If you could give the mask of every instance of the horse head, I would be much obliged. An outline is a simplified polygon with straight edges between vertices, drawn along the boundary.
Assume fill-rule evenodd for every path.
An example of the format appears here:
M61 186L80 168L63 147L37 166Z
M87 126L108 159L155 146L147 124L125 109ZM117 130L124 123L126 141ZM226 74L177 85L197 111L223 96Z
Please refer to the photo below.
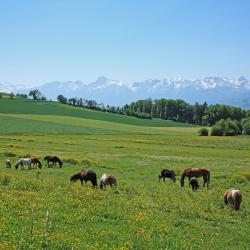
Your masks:
M19 166L18 164L15 164L15 169L17 170Z

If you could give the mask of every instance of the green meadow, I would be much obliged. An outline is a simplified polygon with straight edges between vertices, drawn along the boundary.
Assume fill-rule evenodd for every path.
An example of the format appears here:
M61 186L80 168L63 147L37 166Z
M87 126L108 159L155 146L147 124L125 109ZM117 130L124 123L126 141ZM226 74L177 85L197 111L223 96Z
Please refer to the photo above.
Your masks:
M37 102L21 99L13 100L0 98L0 249L250 249L250 136L222 137L203 137L197 136L198 127L161 120L147 120L78 108L51 102ZM107 187L107 191L94 190L89 182L82 187L79 183L69 184L69 177L83 168L95 170L99 179L104 172L117 176L118 186L114 189ZM179 179L182 169L188 167L202 167L209 168L211 172L211 186L209 190L201 188L195 193L188 187L186 179L185 187L180 187ZM243 196L241 210L236 212L223 204L223 192L230 187L240 188ZM23 170L15 170L13 165L18 159L29 155L38 157L43 163L42 169ZM166 183L158 182L158 175L163 168L173 169L177 175L177 180L174 184L167 178ZM42 158L49 154L55 154L63 160L63 167L48 168ZM5 169L5 159L11 159L12 169ZM202 187L202 178L198 182Z

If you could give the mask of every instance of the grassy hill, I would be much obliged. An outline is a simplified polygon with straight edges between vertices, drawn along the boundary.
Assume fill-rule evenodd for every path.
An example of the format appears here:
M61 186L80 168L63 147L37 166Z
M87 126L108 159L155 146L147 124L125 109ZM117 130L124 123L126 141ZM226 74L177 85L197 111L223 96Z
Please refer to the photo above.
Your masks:
M105 113L48 102L37 102L22 99L14 100L0 100L0 237L0 249L209 249L248 249L250 244L250 156L250 141L248 136L224 137L197 137L197 127L179 127L176 123L159 120L140 120L135 118ZM114 174L118 180L118 186L115 190L108 187L106 191L96 190L88 183L82 187L79 183L69 184L69 178L83 168L94 170L97 174L99 183L102 173ZM209 168L211 172L211 189L207 190L202 188L195 192L188 188L187 179L184 188L180 187L179 179L182 169L187 167L200 167ZM4 159L10 159L13 165L20 158L28 155L37 156L43 163L42 169L23 170L5 169ZM241 209L237 213L223 203L223 194L225 190L232 187L239 188L244 196ZM158 175L163 168L173 169L178 176L175 184L166 179L166 184L158 181ZM63 162L63 168L48 168L42 157L49 154L59 155ZM198 182L202 187L202 178Z
M177 123L172 121L168 121L159 119L155 119L149 120L132 117L104 112L96 111L81 107L75 107L54 102L35 101L28 99L23 99L21 98L12 100L8 99L0 99L0 113L17 114L27 114L48 115L65 116L82 118L94 120L106 121L116 123L127 124L139 126L154 127L195 127L189 124Z

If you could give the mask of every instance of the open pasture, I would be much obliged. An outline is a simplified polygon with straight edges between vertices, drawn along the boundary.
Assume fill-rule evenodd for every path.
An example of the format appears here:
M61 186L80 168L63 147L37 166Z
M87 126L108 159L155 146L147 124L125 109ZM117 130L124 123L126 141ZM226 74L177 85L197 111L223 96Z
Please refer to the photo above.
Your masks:
M141 127L102 121L77 118L31 115L16 115L1 114L0 135L0 232L0 249L148 249L248 249L250 245L250 154L250 137L197 137L198 128L152 127ZM118 186L115 190L108 187L106 191L92 189L90 182L82 187L79 182L73 184L69 183L70 176L78 172L81 168L92 169L98 174L98 183L103 172L113 174L118 179ZM63 160L63 168L48 168L43 160L43 169L24 170L6 169L4 161L9 158L13 163L21 157L32 155L41 159L47 154L55 154ZM211 172L211 189L200 189L194 193L188 186L188 180L185 181L185 187L181 188L179 181L181 170L188 167L198 167L209 168ZM223 204L223 192L230 187L239 188L243 195L242 208L238 213ZM157 180L162 168L174 169L177 175L176 184L166 179L166 184ZM200 178L198 184L203 184Z

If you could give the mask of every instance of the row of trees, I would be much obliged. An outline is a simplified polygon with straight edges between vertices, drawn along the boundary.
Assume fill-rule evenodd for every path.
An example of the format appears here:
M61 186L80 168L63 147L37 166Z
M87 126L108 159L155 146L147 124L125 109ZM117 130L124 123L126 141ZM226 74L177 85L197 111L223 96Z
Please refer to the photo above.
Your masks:
M202 104L196 103L192 105L184 101L179 99L175 100L169 99L157 99L155 100L148 99L144 100L140 100L124 106L123 109L124 113L135 112L140 112L145 113L149 115L154 118L157 118L173 120L179 122L195 124L200 125L214 125L218 120L230 118L233 120L241 121L240 120L245 117L250 116L250 111L247 111L240 108L221 104L212 105L208 105L206 102Z
M238 121L246 117L250 117L250 112L237 107L220 104L212 105L208 105L206 102L202 104L196 103L192 105L184 101L179 99L175 100L169 99L163 99L150 100L152 99L139 100L130 104L127 104L122 107L118 107L100 104L93 100L89 100L81 98L67 98L60 94L57 98L59 102L75 106L83 106L92 109L108 112L123 114L140 118L148 119L157 118L176 121L178 122L187 123L210 126L214 124L222 119L230 119Z

